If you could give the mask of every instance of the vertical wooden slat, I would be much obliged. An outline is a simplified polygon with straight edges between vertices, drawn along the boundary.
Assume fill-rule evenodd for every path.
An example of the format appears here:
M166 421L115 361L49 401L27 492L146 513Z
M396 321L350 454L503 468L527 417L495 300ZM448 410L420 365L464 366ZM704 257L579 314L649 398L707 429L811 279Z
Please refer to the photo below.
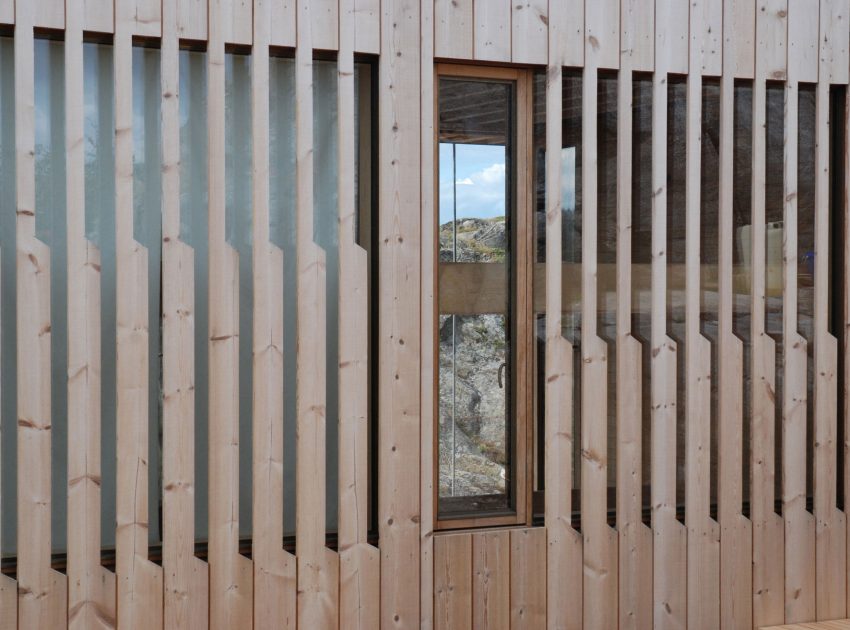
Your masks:
M114 5L113 0L84 0L83 11L84 15L83 20L83 29L86 31L92 31L104 33L111 33L114 28ZM67 19L66 30L71 30L71 25L74 18L70 15L72 11L78 12L80 10L76 5L69 7L66 0Z
M692 9L691 30L691 46L698 46L701 74L705 76L720 76L723 69L722 59L723 53L722 37L723 29L723 0L704 0L699 4L694 4ZM698 14L698 31L694 31L693 14ZM693 64L689 69L693 73Z
M313 117L312 4L310 0L299 0L295 78L296 84L296 173L298 298L297 333L297 494L296 519L298 588L297 593L298 627L328 627L336 619L338 596L338 556L325 547L326 460L325 425L326 393L326 340L322 331L326 330L325 252L313 241L314 201Z
M806 0L787 0L787 59L786 63L788 79L796 83L803 82L813 82L817 80L819 61L819 15L817 10L813 10L812 3Z
M149 37L159 37L161 34L161 0L129 0L133 6L127 8L133 13L131 18L133 23L132 30L133 35ZM117 5L122 0L116 0Z
M498 61L506 62L511 60L511 0L473 0L474 30L474 47L473 56L475 60Z
M180 38L203 41L207 39L208 6L207 0L177 0L178 23L178 34ZM165 38L165 31L163 35Z
M652 618L652 531L642 522L643 503L643 461L649 454L643 452L641 414L635 412L642 408L642 378L650 375L642 375L641 344L632 333L632 256L633 90L632 69L652 63L652 32L639 17L638 4L632 0L624 0L622 7L623 16L617 115L618 156L617 161L617 254L616 289L617 293L616 380L616 458L617 528L619 532L618 597L619 623L621 630L636 630L650 627Z
M68 626L73 629L106 628L115 626L115 575L105 569L100 562L101 531L100 514L101 507L100 362L100 251L86 237L84 127L83 14L69 3L65 39L65 62L66 144L68 148L66 170L68 238L68 329L76 332L68 338L68 570Z
M545 0L519 0L511 3L511 58L514 63L525 63L542 65L547 63L548 41L547 35L549 14L549 8ZM581 34L583 27L581 17L584 3L580 0L571 0L567 3L577 11L570 14L573 18L577 27L576 32L578 36L575 41L570 40L564 45L572 44L572 49L577 51L577 55L580 60L582 51ZM566 5L568 0L563 0Z
M682 44L677 25L688 19L688 7L661 1L656 3L655 73L653 77L652 136L652 183L651 293L651 398L652 436L651 456L653 551L654 578L653 583L653 618L656 629L686 627L687 531L677 519L676 490L677 346L666 330L667 296L667 190L668 72L680 69L682 56L687 70L687 37Z
M195 417L195 322L194 250L180 239L180 204L181 174L180 170L179 55L180 15L177 3L167 1L163 6L161 62L162 108L162 212L163 404L163 533L164 627L177 630L200 630L208 627L208 565L195 556L195 425L200 419Z
M651 72L654 68L654 0L622 0L620 9L621 13L621 32L620 36L621 68L626 69L624 63L628 58L630 68L636 71Z
M455 534L437 537L434 544L435 582L434 588L435 606L435 630L472 630L472 534Z
M312 0L311 5L312 33L311 39L313 48L327 50L338 50L339 13L338 0Z
M784 554L783 519L774 512L774 482L777 472L774 452L775 436L775 404L782 404L775 400L775 347L773 339L766 334L765 237L766 119L766 79L784 78L786 73L785 46L785 5L771 0L762 0L757 5L755 76L753 88L752 143L752 211L750 288L751 292L751 416L750 447L751 469L751 515L753 531L753 623L755 627L782 623L784 619ZM782 50L781 56L776 54L776 46Z
M421 411L420 448L421 491L420 556L421 581L420 586L420 630L433 630L435 626L434 613L435 574L434 559L434 527L436 512L435 473L436 419L435 390L437 383L437 325L435 289L436 277L437 199L435 115L434 28L435 11L433 3L423 2L421 6L421 49L420 53L421 99L420 155L421 169L421 307L421 338L420 407Z
M511 630L542 630L547 627L553 627L551 617L547 617L547 601L545 583L547 576L547 539L546 530L542 528L527 528L510 531L511 546L510 551L510 608ZM556 605L567 609L563 612L572 620L570 624L556 627L571 627L571 623L580 628L582 623L578 610L569 608L567 600L561 600ZM573 588L574 584L568 584L567 588Z
M561 176L563 63L566 52L562 45L566 33L560 28L568 23L567 6L553 3L550 17L549 40L550 54L546 77L546 263L545 439L546 569L546 619L548 628L579 630L582 626L582 538L571 524L573 506L572 502L574 434L573 427L573 347L562 334L562 191Z
M814 513L816 524L816 619L833 619L845 617L847 612L846 594L847 574L846 519L844 513L837 508L838 473L837 442L838 437L837 340L829 330L830 308L832 303L830 257L830 85L827 77L821 76L816 93L815 223L814 338ZM825 62L821 67L822 75L828 72Z
M148 525L150 516L148 501L148 440L149 420L148 397L148 362L156 358L148 356L148 299L147 250L134 239L133 140L133 110L132 87L133 68L132 39L136 22L132 0L117 0L115 7L116 18L114 50L116 241L117 304L117 449L116 546L117 614L119 627L141 627L154 629L162 627L162 569L148 560Z
M354 0L354 50L359 53L380 54L380 0Z
M735 335L733 326L735 310L733 239L734 231L734 208L735 76L740 57L738 50L745 38L738 36L738 29L749 29L747 22L734 21L738 0L724 0L723 73L721 82L719 171L718 250L718 395L717 405L718 423L718 515L721 531L720 564L720 629L752 628L752 524L743 514L743 422L748 420L743 413L743 342Z
M785 140L784 201L784 247L783 304L784 376L782 458L783 515L785 522L785 622L811 621L816 615L815 582L815 520L807 508L808 380L807 372L808 350L807 340L798 331L797 243L798 239L798 98L800 81L816 81L818 73L818 16L807 3L796 0L788 0L788 43L787 80L784 118Z
M339 422L339 526L338 530L340 573L339 617L340 627L349 630L368 630L379 626L380 592L380 555L378 549L368 543L369 445L368 373L369 369L368 339L369 315L368 252L357 243L356 191L354 46L355 38L354 0L339 0L338 106L339 236ZM362 102L361 117L370 115L366 105Z
M238 255L226 240L225 195L225 26L232 14L224 12L232 7L224 0L209 5L209 39L207 57L208 94L207 99L209 134L208 138L209 226L209 273L211 279L209 293L209 574L210 625L211 629L250 628L252 599L252 562L239 553L239 479L238 372L239 368L238 323Z
M18 624L26 628L62 628L66 626L67 585L65 576L51 569L51 390L50 367L51 346L50 291L50 250L35 234L35 212L48 210L35 208L35 130L33 6L28 0L20 0L16 3L15 60L16 198L17 326L17 403L17 448L18 466L17 489L18 513Z
M434 0L434 9L435 57L466 59L473 59L473 0Z
M786 78L787 64L788 23L789 0L757 0L756 12L755 65L755 76L764 80L782 80Z
M283 285L283 251L270 241L270 186L269 41L272 22L272 3L267 0L256 0L254 6L254 41L252 75L253 220L253 272L254 276L253 347L254 390L253 395L253 494L254 624L256 628L274 627L294 630L296 626L296 562L294 557L283 549L283 462L284 442L283 437L284 395L295 395L290 391L284 392L280 385L283 381L283 352L294 350L284 347L283 299L281 293Z
M378 513L381 553L381 626L397 629L415 628L419 625L420 533L420 474L416 464L420 456L420 268L420 124L420 16L418 3L382 0L382 50L385 56L380 66L379 151L381 155L379 201L380 212L378 245L380 249L378 310L382 313L379 325L379 351L377 376L379 384L379 456Z
M597 0L585 4L585 66L595 66L596 68L615 69L619 67L620 54L620 5L619 0Z
M850 36L850 0L821 0L820 13L820 36L819 40L820 54L820 80L829 83L847 83L850 78Z
M32 25L38 28L56 29L61 30L65 28L65 5L64 0L28 0L33 6L33 18Z
M729 74L734 78L754 78L756 22L756 5L750 0L724 0L723 31L724 52L723 69L724 75ZM729 54L733 56L727 65L727 58Z
M510 563L511 535L506 531L493 531L472 534L472 599L473 627L482 630L510 630L510 583L511 567Z
M210 0L209 13L209 41L212 41L211 23L213 19L214 6L217 2L221 5L223 38L225 44L234 44L244 46L252 45L253 33L253 12L252 0Z
M269 43L274 46L279 46L294 47L296 44L296 5L295 0L284 0L271 3L271 9Z
M719 627L719 528L710 515L711 451L711 364L712 358L711 343L701 332L701 252L702 108L702 72L706 66L720 59L719 52L710 48L720 44L711 33L712 26L705 18L710 1L703 4L692 3L690 17L689 75L687 80L686 129L686 169L685 304L685 320L686 454L685 473L686 526L688 534L687 589L688 628L710 630Z
M581 495L582 533L584 541L583 590L583 624L587 627L615 627L617 623L617 535L607 524L608 442L608 352L607 343L597 335L598 292L597 287L598 212L597 203L598 184L597 119L598 79L597 64L604 55L605 43L592 34L600 32L604 16L598 4L593 11L588 8L586 16L587 40L582 100L582 263L581 267L582 307L581 351L582 359L581 386ZM558 487L562 493L566 488Z
M681 0L656 0L655 11L655 68L656 74L661 67L668 73L684 74L688 73L689 30L682 27L689 22L689 8L692 3ZM666 138L666 127L664 131Z

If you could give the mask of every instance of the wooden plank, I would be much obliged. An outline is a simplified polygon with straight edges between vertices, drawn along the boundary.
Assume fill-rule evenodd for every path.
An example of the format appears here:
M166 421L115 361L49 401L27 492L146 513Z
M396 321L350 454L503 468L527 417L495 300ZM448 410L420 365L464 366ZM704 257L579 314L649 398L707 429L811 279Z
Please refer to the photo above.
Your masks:
M734 317L735 313L733 236L735 228L734 216L735 128L735 74L740 65L739 40L724 31L723 74L721 80L720 105L718 281L718 402L718 518L721 530L720 565L720 628L725 629L752 627L752 524L743 514L744 394L743 386L744 365L743 342L734 332ZM734 13L738 0L726 0L725 14ZM740 25L727 22L723 26L735 34Z
M116 508L116 562L118 626L162 628L162 569L148 560L148 442L149 420L148 397L148 362L153 359L148 355L148 251L134 239L133 138L134 117L132 92L133 66L132 37L137 24L138 5L134 6L131 0L119 0L114 7L116 15L113 72L115 95L115 173L117 312L117 347Z
M734 78L753 78L754 74L755 55L756 5L750 0L724 0L723 38L724 46L724 57L723 62L724 74L731 72ZM731 54L734 58L729 66L726 62L726 56Z
M492 531L472 534L472 597L473 627L482 630L510 630L510 554L511 546L510 531Z
M474 46L473 57L477 60L506 62L511 60L511 0L473 0L474 31L473 40Z
M325 470L326 341L325 336L326 308L325 253L313 240L314 215L313 88L312 31L315 23L311 15L312 8L310 0L299 0L295 79L296 101L296 201L298 290L297 341L297 459L296 534L298 542L297 569L298 580L297 597L298 626L307 627L327 627L336 622L339 579L338 556L325 546L326 523L325 518L326 486Z
M569 23L576 27L575 32L579 37L573 41L571 37L563 45L569 48L569 52L574 53L573 59L581 59L583 48L581 38L584 31L584 3L579 0L565 0L562 7L547 7L545 0L519 0L511 4L511 60L515 63L531 63L540 65L547 64L549 11L561 11L560 15L564 16L568 14L571 18ZM567 65L580 65L581 61Z
M354 0L354 50L359 53L380 54L380 0Z
M339 263L339 429L339 518L338 535L340 560L339 611L340 627L349 630L366 630L379 627L380 597L380 555L378 549L368 543L369 485L369 415L368 400L369 348L369 309L368 252L357 243L356 187L354 47L355 39L354 0L340 0L340 16L338 70L338 91ZM361 115L369 115L363 101Z
M807 507L807 340L798 333L797 247L798 97L797 73L803 71L804 66L789 61L789 83L786 89L785 118L785 150L784 195L785 203L784 226L785 232L783 257L785 261L783 296L784 379L782 452L783 514L785 524L785 621L795 622L813 619L815 614L815 539L815 522Z
M814 334L815 338L814 359L814 513L816 524L816 619L834 619L846 616L847 563L846 516L837 506L838 476L837 463L838 434L837 395L838 354L837 340L829 330L831 296L830 291L830 115L830 86L823 76L829 71L823 63L821 67L822 79L817 85L816 102L815 215L815 241Z
M654 70L654 0L622 0L620 9L621 13L620 27L621 55L621 68L625 70L627 58L631 68L635 71L650 72Z
M311 4L312 28L312 44L313 48L326 50L337 50L339 45L338 38L339 21L338 10L338 4L339 0L312 0Z
M804 0L788 0L787 35L787 77L797 82L817 82L819 62L819 16L817 11L813 11L811 2Z
M473 59L473 0L434 0L434 17L435 49L434 56L440 58ZM384 27L382 23L382 31Z
M807 623L778 626L764 627L760 630L846 630L850 629L850 620L836 620L819 623Z
M253 39L253 25L252 0L218 0L221 6L222 16L222 23L224 43L246 46L251 46ZM211 24L215 7L209 6L209 17L210 27L209 40L212 41L212 33ZM210 5L216 4L211 0Z
M204 41L207 39L208 4L206 0L177 0L178 22L178 34L181 39L186 39Z
M269 141L270 133L269 92L269 42L272 20L272 3L267 0L256 0L254 7L254 49L251 75L252 97L253 272L254 276L253 347L253 533L252 544L254 564L254 627L295 628L297 616L296 597L296 558L282 548L284 503L283 452L284 390L279 386L283 381L284 341L283 300L280 293L284 285L283 251L270 241L269 177L270 173Z
M820 36L819 40L820 52L820 80L829 83L847 83L850 78L850 27L847 22L850 17L850 0L821 0L820 7Z
M88 32L92 32L111 33L114 29L114 5L113 0L84 0L83 13L83 29ZM70 14L72 10L67 11L68 16L66 29L70 30L72 18ZM75 6L73 10L78 10Z
M138 35L144 37L159 37L162 33L162 0L129 0L133 6L128 9L132 11L133 31L133 35ZM117 4L123 0L115 0Z
M434 590L435 606L435 630L463 630L472 628L472 535L467 533L441 536L436 537L434 544L435 582Z
M583 624L588 627L610 628L617 626L617 534L607 523L608 444L607 425L608 344L597 335L597 249L598 245L597 206L598 181L597 176L597 109L598 87L597 65L605 43L595 44L588 21L587 47L585 53L586 64L583 77L582 118L582 245L582 322L581 345L582 364L581 381L581 496L582 532L584 541Z
M46 210L35 208L35 135L34 42L33 38L34 6L27 0L16 2L15 63L16 195L17 369L17 409L18 417L17 450L18 464L17 487L18 514L17 533L18 622L21 627L32 628L41 627L66 628L67 585L65 576L51 569L51 391L50 249L35 236L35 212Z
M548 175L546 184L546 299L545 393L546 397L544 449L545 462L546 586L546 618L548 627L578 630L582 627L582 537L571 525L572 507L574 432L573 427L573 347L561 333L562 292L562 197L561 174L562 120L562 68L564 31L560 28L566 23L562 14L557 14L557 19L550 22L549 35L550 58L546 76L546 171Z
M232 21L231 7L213 4L209 8L209 39L207 55L207 86L209 216L209 274L220 281L210 282L209 293L209 487L209 621L212 630L239 627L249 627L252 613L252 562L239 553L239 508L239 424L238 385L239 381L238 312L238 254L227 242L225 208L225 97L225 39L228 23Z
M652 532L642 521L643 462L641 414L635 411L642 408L642 385L641 344L631 332L632 308L632 160L633 100L632 65L635 61L635 49L625 45L621 54L621 71L619 77L617 138L618 142L617 175L618 186L616 284L617 298L616 395L617 529L619 533L618 583L619 587L619 627L623 630L634 630L651 627L652 607Z
M678 3L656 2L655 72L653 76L652 137L652 162L651 305L651 410L652 432L651 456L653 551L653 622L656 628L678 628L686 626L687 543L686 530L676 517L677 441L677 344L669 335L666 327L667 299L667 193L668 71L682 71L680 59L684 58L686 72L688 60L687 39L677 27L688 20L688 7Z
M278 46L295 47L296 43L296 4L295 0L284 0L273 2L271 8L271 28L269 36L269 41L271 45Z
M720 599L719 561L720 530L710 515L711 493L711 404L712 352L710 340L701 333L702 316L700 267L701 241L702 131L702 70L719 59L719 41L713 40L711 32L712 24L707 18L711 1L701 5L692 5L690 19L691 43L689 53L689 74L687 79L686 155L685 318L685 376L686 398L685 423L685 480L686 524L688 536L687 579L687 601L688 627L709 630L719 627Z
M512 630L543 630L547 623L547 607L545 582L547 578L547 539L546 530L542 528L525 528L510 531L510 617ZM574 615L576 610L569 610L567 614ZM576 619L580 627L582 620ZM564 606L565 602L561 601L559 605Z
M703 0L702 4L693 5L691 13L691 24L694 25L694 17L696 13L699 26L698 30L691 29L691 48L696 47L699 54L701 75L706 76L720 76L723 68L722 60L723 50L722 40L723 22L723 0ZM693 66L689 69L693 72Z
M598 0L585 4L585 62L587 66L593 64L596 68L615 69L619 68L620 48L620 0Z
M772 59L764 54L769 52L760 48L756 59L756 79L753 85L753 110L752 223L751 246L753 266L751 277L751 371L752 379L751 402L752 409L751 430L751 516L753 532L753 625L758 626L784 622L784 528L782 518L774 512L774 477L777 472L774 451L775 430L774 395L775 375L775 356L774 341L765 332L765 299L766 295L764 267L766 254L765 247L766 93L765 76L774 65L767 64ZM768 28L765 22L774 22L775 16L760 16L758 21L760 42Z
M30 0L33 5L33 26L40 28L44 28L62 30L65 28L65 4L64 0L40 0L34 1ZM17 14L20 15L20 10Z
M690 3L685 0L656 0L655 9L655 72L662 68L668 73L684 74L688 73L689 45L689 31L681 26L689 23L689 7Z
M163 427L163 607L163 624L165 628L200 630L208 627L208 591L209 575L207 563L195 557L195 423L199 420L195 417L194 278L194 250L180 239L180 160L179 63L180 9L175 3L163 3L161 60L162 106L162 251Z
M14 25L15 21L15 0L0 0L0 24L10 25Z
M69 7L65 36L65 63L66 145L68 149L66 168L68 239L68 327L75 332L68 339L68 543L67 557L68 593L68 626L73 629L115 627L115 576L101 565L101 525L99 516L101 508L100 359L100 280L101 258L98 248L86 239L85 198L83 27L84 14Z
M757 0L756 15L756 49L755 73L756 77L768 80L781 80L785 79L787 72L788 14L788 0Z
M382 0L382 51L395 51L380 64L379 138L380 170L379 205L382 209L378 227L379 259L378 281L379 285L378 308L384 315L380 320L378 337L379 427L379 468L382 472L378 487L378 518L382 559L381 572L381 627L418 628L420 592L420 475L416 465L420 455L420 264L420 85L420 16L418 4Z
M421 422L420 438L421 500L420 547L420 630L431 630L435 627L434 610L435 599L434 532L437 499L435 490L436 472L436 398L438 354L437 347L437 328L435 284L437 265L438 180L436 176L437 148L435 131L436 111L436 81L434 65L434 3L421 3L421 49L420 53L421 99L420 143L421 181L421 284L420 288L421 348L420 396Z

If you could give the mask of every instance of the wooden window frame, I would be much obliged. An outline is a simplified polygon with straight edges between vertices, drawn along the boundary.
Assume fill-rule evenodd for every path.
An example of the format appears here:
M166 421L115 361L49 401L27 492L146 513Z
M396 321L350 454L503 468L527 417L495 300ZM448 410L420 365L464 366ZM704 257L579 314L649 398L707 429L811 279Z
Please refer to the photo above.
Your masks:
M512 447L511 471L514 478L514 511L509 514L502 513L452 517L441 517L439 509L439 360L433 361L433 445L434 477L432 485L435 530L451 530L486 527L531 525L532 507L534 404L534 330L532 285L533 263L533 158L532 135L533 115L532 88L533 72L529 69L437 63L434 69L434 172L435 226L433 275L435 291L434 307L434 323L439 322L440 301L439 296L439 149L439 84L442 77L505 81L514 82L516 95L515 120L515 162L512 168L514 177L514 247L515 281L511 287L514 306L512 315L515 320L512 342L515 368L513 396L509 413L512 431ZM439 336L434 329L433 334L433 357L439 357Z

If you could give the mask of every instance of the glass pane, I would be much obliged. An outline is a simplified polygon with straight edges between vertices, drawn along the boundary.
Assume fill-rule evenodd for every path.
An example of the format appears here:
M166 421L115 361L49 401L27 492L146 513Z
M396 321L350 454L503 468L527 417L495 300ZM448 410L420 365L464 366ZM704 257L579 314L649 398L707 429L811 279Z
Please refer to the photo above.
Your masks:
M505 82L447 79L440 80L439 177L440 314L439 331L439 490L441 515L459 515L484 510L511 510L511 359L511 262L512 252L510 179L513 85Z

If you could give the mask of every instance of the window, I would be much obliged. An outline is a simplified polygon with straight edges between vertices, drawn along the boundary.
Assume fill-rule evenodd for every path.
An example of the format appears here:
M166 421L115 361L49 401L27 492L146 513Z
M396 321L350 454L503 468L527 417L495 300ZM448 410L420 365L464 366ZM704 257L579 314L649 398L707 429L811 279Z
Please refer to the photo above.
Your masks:
M438 527L461 527L486 517L486 524L525 523L529 493L526 448L531 443L529 414L530 346L529 260L530 244L528 140L530 77L522 71L441 67L438 72L438 251L437 412Z

